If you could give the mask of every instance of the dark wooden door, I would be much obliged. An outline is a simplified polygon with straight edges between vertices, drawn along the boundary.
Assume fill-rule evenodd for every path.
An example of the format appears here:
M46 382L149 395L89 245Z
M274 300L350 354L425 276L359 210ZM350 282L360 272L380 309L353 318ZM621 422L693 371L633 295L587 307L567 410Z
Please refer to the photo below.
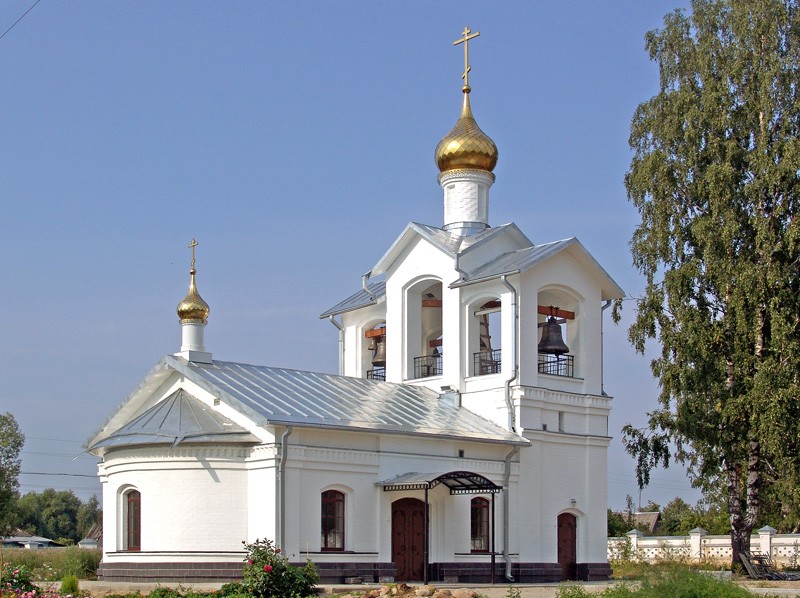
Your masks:
M419 581L424 579L425 517L425 502L412 498L403 498L392 503L392 559L396 566L396 581Z
M562 580L574 580L577 578L576 537L576 517L568 513L564 513L558 516L558 521L557 525L558 529L558 561L562 570Z

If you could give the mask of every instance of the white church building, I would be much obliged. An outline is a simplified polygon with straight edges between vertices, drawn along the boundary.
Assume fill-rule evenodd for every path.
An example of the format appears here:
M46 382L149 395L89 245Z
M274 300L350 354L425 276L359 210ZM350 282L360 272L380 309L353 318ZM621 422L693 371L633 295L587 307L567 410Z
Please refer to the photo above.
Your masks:
M164 356L85 445L98 458L103 492L103 555L99 576L108 580L225 580L241 575L244 542L269 537L295 562L315 561L324 582L362 581L517 582L606 579L610 573L606 552L608 418L612 399L603 391L603 319L605 308L624 293L575 237L535 245L514 223L489 226L489 198L499 151L477 124L470 108L466 51L462 110L454 128L437 144L435 155L445 211L441 227L411 222L361 280L360 290L321 314L338 328L339 375L217 360L203 340L210 309L197 291L193 246L189 293L177 308L183 333L180 352Z

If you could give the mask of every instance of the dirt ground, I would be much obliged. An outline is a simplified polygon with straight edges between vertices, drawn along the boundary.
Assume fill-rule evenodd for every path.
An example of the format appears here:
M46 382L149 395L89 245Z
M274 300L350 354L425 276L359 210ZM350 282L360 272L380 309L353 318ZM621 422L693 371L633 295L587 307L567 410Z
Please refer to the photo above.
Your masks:
M87 581L82 581L80 585L82 590L88 590L94 598L102 598L110 594L121 594L138 591L144 595L156 587L179 587L185 590L191 588L201 591L209 591L219 589L219 584L208 583L166 584L157 584ZM760 582L744 581L739 583L756 594L770 596L800 596L800 582ZM459 589L470 589L487 598L507 598L509 585L460 585L436 584L436 589L448 589L454 592ZM560 584L537 584L533 585L513 585L519 589L521 598L555 598ZM327 585L318 587L324 592L322 596L334 594L344 596L349 593L362 593L380 586L372 585L337 585L333 586ZM590 593L600 593L616 582L579 583L580 586Z

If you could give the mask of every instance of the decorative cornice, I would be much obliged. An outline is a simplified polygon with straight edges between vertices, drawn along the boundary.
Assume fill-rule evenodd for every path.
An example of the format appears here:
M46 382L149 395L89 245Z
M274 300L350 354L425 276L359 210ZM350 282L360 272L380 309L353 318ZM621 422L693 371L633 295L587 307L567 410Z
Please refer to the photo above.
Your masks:
M481 182L494 182L496 178L494 174L485 170L473 169L453 169L442 172L438 176L438 180L441 186L451 179L466 179L477 180Z

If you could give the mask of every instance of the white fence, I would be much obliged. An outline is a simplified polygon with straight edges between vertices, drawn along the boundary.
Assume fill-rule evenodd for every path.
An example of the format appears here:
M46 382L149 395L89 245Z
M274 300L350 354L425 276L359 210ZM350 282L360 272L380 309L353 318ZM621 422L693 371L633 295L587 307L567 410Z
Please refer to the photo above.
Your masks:
M708 535L705 530L698 528L690 531L688 536L645 536L637 530L629 531L625 537L608 538L607 556L609 560L629 559L650 562L673 561L701 561L729 563L732 555L730 536ZM773 561L783 567L796 568L800 567L800 534L778 534L776 530L768 526L758 530L751 538L751 551L770 555Z

